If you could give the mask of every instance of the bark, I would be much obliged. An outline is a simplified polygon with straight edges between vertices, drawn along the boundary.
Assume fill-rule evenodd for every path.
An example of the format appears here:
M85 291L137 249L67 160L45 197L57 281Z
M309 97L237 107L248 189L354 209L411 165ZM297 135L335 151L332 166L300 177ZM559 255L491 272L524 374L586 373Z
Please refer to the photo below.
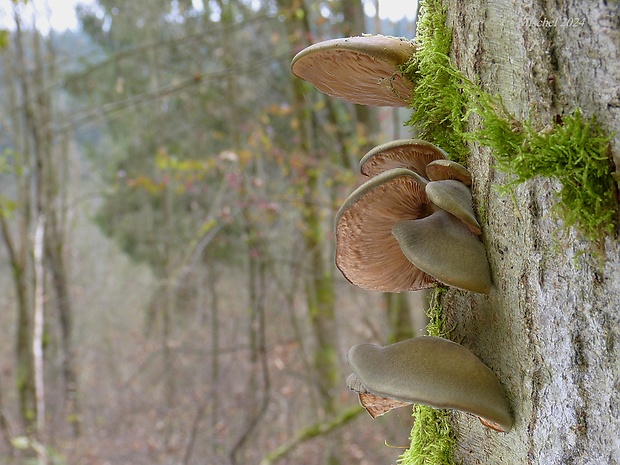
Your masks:
M67 137L61 142L52 125L57 121L50 84L55 78L55 53L49 40L45 40L36 30L22 31L19 9L16 5L14 12L15 28L12 47L6 51L4 67L8 74L6 90L11 110L12 147L15 153L14 179L16 184L16 229L12 230L7 218L2 218L2 237L10 259L16 293L18 320L16 355L18 361L17 380L21 414L25 427L31 427L36 416L34 369L32 354L33 307L35 303L33 292L33 219L42 216L46 218L45 234L42 239L44 254L39 264L51 273L61 331L62 367L65 398L70 401L67 416L75 432L78 418L75 400L77 377L73 368L73 355L71 341L71 310L68 278L64 251L66 219L66 181L63 177L67 164ZM38 281L39 290L44 283ZM44 418L42 411L38 418Z
M497 434L483 427L471 415L455 414L459 432L458 458L466 464L620 464L620 328L620 248L617 235L606 240L601 262L588 249L589 245L574 230L564 234L550 213L558 183L541 177L516 188L513 199L498 193L494 186L506 182L506 176L496 171L490 151L473 146L468 162L474 178L473 189L476 207L483 222L483 237L495 284L488 296L452 291L442 301L455 327L452 335L473 351L495 371L505 388L514 410L515 426L509 434ZM620 160L620 136L617 132L620 115L620 5L612 2L571 0L554 3L541 0L514 1L510 0L461 2L448 0L448 22L454 29L452 55L455 65L490 92L500 94L509 110L523 120L531 115L542 128L558 115L568 114L579 106L586 116L594 115L609 133L616 131L612 144L612 155L617 167Z

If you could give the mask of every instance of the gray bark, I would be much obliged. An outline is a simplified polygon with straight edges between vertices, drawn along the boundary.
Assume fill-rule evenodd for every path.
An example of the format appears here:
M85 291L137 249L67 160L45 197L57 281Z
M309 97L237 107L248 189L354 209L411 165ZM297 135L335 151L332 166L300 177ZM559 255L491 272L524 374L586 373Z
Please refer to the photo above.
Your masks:
M514 410L515 428L508 434L496 433L481 426L473 416L455 414L459 432L458 457L465 464L620 464L620 248L617 235L606 239L603 262L587 251L589 246L573 231L563 232L550 213L558 183L542 177L517 187L514 199L498 193L493 186L505 183L508 177L494 169L491 151L473 146L469 166L474 176L473 192L483 225L483 235L495 285L488 296L452 291L442 301L455 328L453 336L491 367L504 385ZM557 115L568 114L579 106L587 117L594 115L608 133L616 132L612 144L612 156L618 168L620 160L620 4L613 2L572 0L553 2L540 0L448 1L448 23L454 28L453 57L455 65L491 93L500 94L509 110L523 120L530 115L543 127Z

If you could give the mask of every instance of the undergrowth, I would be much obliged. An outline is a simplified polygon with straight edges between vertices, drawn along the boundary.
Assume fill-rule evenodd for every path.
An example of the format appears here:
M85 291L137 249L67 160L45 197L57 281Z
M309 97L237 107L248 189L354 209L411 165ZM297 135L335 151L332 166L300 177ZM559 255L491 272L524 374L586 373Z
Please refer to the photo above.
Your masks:
M605 134L593 118L585 118L579 109L541 130L537 129L531 121L521 122L508 112L500 99L485 92L452 66L449 56L452 32L445 22L445 12L439 0L425 0L420 18L416 40L419 49L403 70L416 84L411 104L414 111L408 124L416 131L419 137L440 146L456 161L465 164L469 150L467 142L474 142L491 148L499 169L510 174L514 177L503 190L509 190L517 184L541 176L557 179L562 186L557 194L558 199L553 213L564 222L565 229L573 226L588 240L600 246L607 235L613 234L618 210L616 181L613 176L614 168L610 158L610 136ZM475 114L480 118L480 129L468 130L469 117Z

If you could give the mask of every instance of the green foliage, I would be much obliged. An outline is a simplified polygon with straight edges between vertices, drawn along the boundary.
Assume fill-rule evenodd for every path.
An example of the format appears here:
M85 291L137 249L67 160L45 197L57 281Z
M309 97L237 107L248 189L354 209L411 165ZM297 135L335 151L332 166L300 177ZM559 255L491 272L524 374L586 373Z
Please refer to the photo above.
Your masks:
M10 34L8 30L4 29L0 29L0 50L2 50L8 47L10 40Z
M567 117L542 131L537 130L531 121L521 122L507 111L499 97L491 96L466 78L450 64L449 54L452 32L445 22L445 12L439 0L426 0L419 23L418 43L419 51L405 69L417 85L412 98L413 115L408 124L418 131L420 137L435 143L446 150L453 159L465 164L468 141L491 147L500 169L514 176L508 187L541 176L559 180L562 185L554 211L567 228L574 226L587 240L600 244L606 236L613 233L618 209L616 186L613 175L614 169L609 156L609 136L602 131L593 118L584 119L579 108ZM473 113L480 117L482 130L468 130L467 122Z
M47 459L46 463L50 463L52 465L62 465L66 464L64 457L56 450L50 446L45 445L30 437L24 436L17 436L10 438L10 443L15 449L23 451L31 451L41 456L45 456ZM27 464L36 464L41 463L40 460L34 458L27 459L22 463Z

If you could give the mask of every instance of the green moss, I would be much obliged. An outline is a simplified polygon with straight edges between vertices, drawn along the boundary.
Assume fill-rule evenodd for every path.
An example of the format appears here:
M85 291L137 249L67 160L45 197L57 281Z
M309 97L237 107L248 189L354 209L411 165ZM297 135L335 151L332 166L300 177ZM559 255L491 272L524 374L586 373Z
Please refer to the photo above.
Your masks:
M446 328L445 316L443 314L443 310L440 301L441 295L447 291L447 288L442 286L436 286L430 296L426 313L429 322L426 327L427 333L430 336L449 338L451 331Z
M554 213L564 222L566 228L573 226L588 240L600 244L607 235L613 234L618 211L616 183L613 176L614 167L610 159L610 136L605 134L592 118L584 118L578 109L559 123L555 123L542 131L536 129L531 121L521 122L508 112L498 97L491 96L466 78L450 62L449 55L452 33L446 22L445 12L439 0L426 0L423 5L417 34L418 52L403 69L416 84L411 103L414 112L408 123L419 137L439 145L455 160L466 165L469 141L490 147L500 169L512 175L514 179L509 182L508 187L541 176L557 179L562 183ZM481 129L468 130L468 121L473 114L478 116Z
M462 77L451 68L449 54L452 38L451 30L445 26L445 12L440 2L436 0L428 0L422 5L416 33L417 52L405 66L404 71L416 84L412 107L414 111L408 124L416 129L416 136L439 146L448 152L453 160L461 162L465 160L468 150L466 142L462 136L465 126L464 112L467 100L461 85Z
M554 214L563 221L566 228L573 226L592 242L601 243L607 235L614 234L617 207L615 183L612 175L613 169L609 155L610 138L598 127L594 119L585 120L580 111L576 110L573 115L565 118L561 124L556 124L546 132L537 132L528 123L516 133L505 127L495 131L489 131L490 124L476 134L477 140L495 149L495 157L500 169L513 175L514 179L507 187L541 176L558 179L562 186L557 194L558 200L554 207Z
M447 410L441 410L421 405L415 405L413 410L414 422L410 438L410 448L403 453L397 462L401 465L454 465L454 452L456 445L456 438L450 422L451 412Z

